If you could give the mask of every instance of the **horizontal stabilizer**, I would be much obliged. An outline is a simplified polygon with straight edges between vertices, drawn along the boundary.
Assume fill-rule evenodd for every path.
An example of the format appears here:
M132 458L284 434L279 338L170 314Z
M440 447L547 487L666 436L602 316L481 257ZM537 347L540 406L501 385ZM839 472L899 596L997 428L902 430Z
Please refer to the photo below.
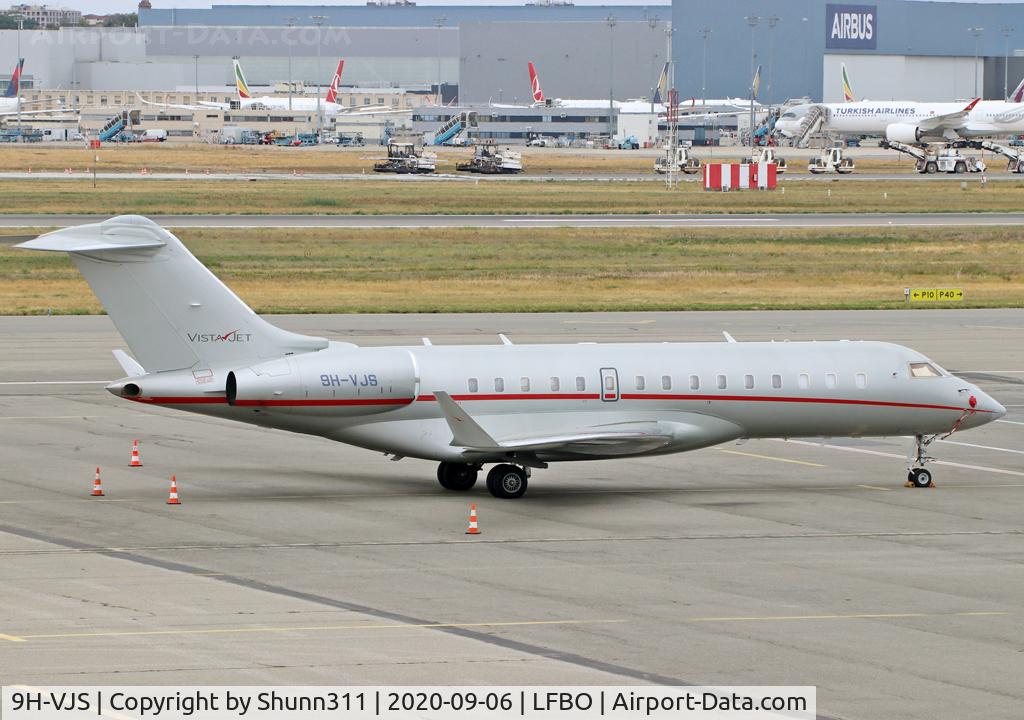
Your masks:
M64 228L14 246L23 249L87 254L92 253L115 251L151 250L163 247L167 244L163 236L165 231L149 219L138 216L121 216L100 223Z

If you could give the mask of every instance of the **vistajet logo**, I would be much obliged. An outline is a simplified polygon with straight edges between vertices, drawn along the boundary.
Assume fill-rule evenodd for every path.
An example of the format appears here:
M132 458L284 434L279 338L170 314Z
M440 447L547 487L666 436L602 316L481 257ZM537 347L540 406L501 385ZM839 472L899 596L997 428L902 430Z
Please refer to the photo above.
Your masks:
M217 333L188 333L187 336L190 342L195 343L245 343L251 340L252 335L248 333L242 333L238 330L234 330L229 332L221 334Z

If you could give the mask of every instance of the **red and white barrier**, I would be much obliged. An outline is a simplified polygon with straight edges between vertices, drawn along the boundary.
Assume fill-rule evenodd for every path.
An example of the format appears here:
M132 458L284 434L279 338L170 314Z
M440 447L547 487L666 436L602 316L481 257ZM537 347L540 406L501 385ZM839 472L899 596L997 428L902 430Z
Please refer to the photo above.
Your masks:
M750 189L775 189L777 181L777 165L773 163L740 164L736 163L710 163L703 166L704 174L704 189L724 191Z

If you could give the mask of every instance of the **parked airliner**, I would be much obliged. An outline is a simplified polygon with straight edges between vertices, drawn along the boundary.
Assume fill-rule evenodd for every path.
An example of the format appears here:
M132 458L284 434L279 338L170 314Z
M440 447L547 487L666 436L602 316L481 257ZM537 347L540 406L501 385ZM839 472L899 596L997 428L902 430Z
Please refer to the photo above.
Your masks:
M934 439L989 423L1006 413L999 402L912 349L883 342L799 342L513 345L366 347L283 331L260 318L193 256L176 237L147 218L123 215L104 222L59 230L18 245L24 249L67 252L94 291L135 357L113 351L127 376L106 388L127 401L179 409L322 437L377 451L397 460L407 456L438 461L438 480L446 490L469 491L484 464L496 464L487 475L487 489L498 498L516 498L525 494L531 469L546 468L549 463L678 453L740 439L812 436L914 436L915 442L907 480L920 487L932 484L925 450Z
M9 82L3 95L0 99L0 117L17 115L30 116L66 112L65 108L44 109L40 110L29 107L43 101L25 101L20 98L20 85L25 62L24 58L20 58L13 71Z

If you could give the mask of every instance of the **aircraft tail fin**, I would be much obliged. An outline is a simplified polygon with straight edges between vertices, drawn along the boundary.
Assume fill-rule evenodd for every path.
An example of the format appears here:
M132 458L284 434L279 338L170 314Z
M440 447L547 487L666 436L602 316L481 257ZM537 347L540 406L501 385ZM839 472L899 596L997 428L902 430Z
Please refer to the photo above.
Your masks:
M239 60L236 57L233 61L233 67L236 84L237 93L239 100L247 100L253 98L245 79Z
M15 67L10 80L4 94L4 97L9 98L14 98L19 96L19 88L21 80L21 76L25 62L24 58L20 58Z
M532 61L528 61L528 68L532 94L534 102L539 103L545 102L545 96L540 83L539 76Z
M669 62L665 62L663 66L652 100L653 103L662 103L667 101L668 82Z
M1018 85L1011 93L1008 99L1009 102L1019 103L1024 101L1024 77Z
M206 368L279 357L326 348L328 340L286 332L264 321L192 255L176 237L147 218L122 215L100 223L62 229L16 246L24 249L67 252L93 290L141 366L149 373L190 368Z
M855 98L849 78L848 72L845 63L841 63L842 88L845 102L854 102Z
M344 66L344 59L340 59L335 73L326 95L326 102L328 103L337 104L337 93Z

